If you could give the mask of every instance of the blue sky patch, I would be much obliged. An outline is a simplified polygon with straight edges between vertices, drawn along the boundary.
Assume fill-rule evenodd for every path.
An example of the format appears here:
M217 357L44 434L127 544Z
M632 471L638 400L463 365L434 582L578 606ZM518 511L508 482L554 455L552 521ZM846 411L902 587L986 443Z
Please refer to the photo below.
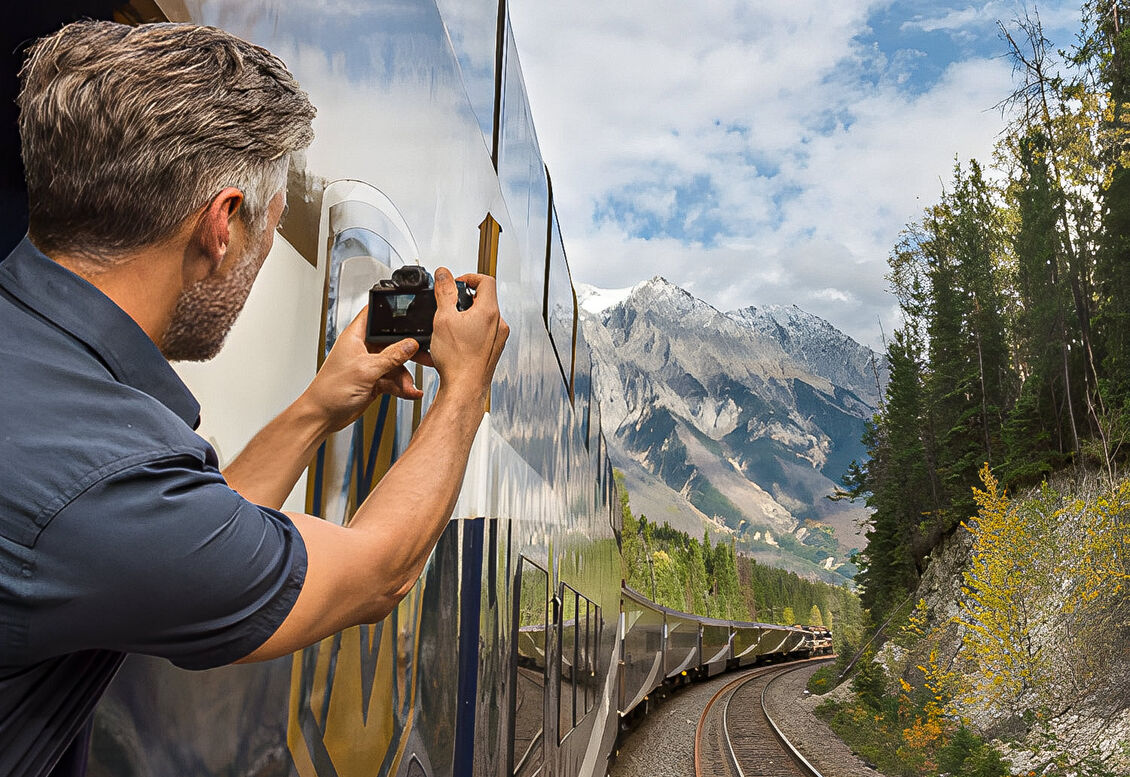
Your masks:
M882 65L884 72L876 74L880 80L895 83L901 90L914 94L924 93L934 86L951 63L974 57L980 58L1000 56L1005 50L995 21L999 18L1007 23L1017 14L1011 4L995 2L972 5L967 2L934 3L927 0L899 0L875 11L868 20L869 30L855 39L861 46L876 47L883 56Z
M594 222L615 222L632 237L645 239L672 238L687 243L694 243L713 248L729 231L720 211L718 196L710 176L699 174L684 182L671 184L661 181L633 183L607 195L594 206Z

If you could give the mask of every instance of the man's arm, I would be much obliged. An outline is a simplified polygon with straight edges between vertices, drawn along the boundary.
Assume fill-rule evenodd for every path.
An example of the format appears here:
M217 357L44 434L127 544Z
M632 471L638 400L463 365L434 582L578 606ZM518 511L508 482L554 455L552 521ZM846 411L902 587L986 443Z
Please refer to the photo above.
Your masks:
M446 525L459 493L472 443L484 413L486 394L510 329L499 315L493 277L470 275L461 278L478 291L474 305L468 311L456 311L457 293L452 275L442 267L436 272L437 311L430 355L440 375L440 389L407 449L358 509L347 528L305 515L291 515L307 547L307 574L297 602L277 632L242 661L258 661L285 655L349 626L383 619L411 589Z
M228 484L248 501L276 509L280 508L323 441L331 434L348 426L381 394L390 394L407 399L417 399L423 396L403 364L417 352L418 343L410 338L391 345L376 353L370 353L364 343L367 309L362 310L339 336L314 380L298 399L252 438L244 449L222 472Z

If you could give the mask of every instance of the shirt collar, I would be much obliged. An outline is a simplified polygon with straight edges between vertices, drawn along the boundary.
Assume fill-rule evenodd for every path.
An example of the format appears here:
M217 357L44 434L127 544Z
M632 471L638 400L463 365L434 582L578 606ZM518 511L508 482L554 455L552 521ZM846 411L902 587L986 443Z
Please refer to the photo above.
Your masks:
M194 429L198 426L200 406L152 340L130 316L92 284L46 256L25 237L0 265L0 284L29 308L85 344L100 358L117 380L155 398Z

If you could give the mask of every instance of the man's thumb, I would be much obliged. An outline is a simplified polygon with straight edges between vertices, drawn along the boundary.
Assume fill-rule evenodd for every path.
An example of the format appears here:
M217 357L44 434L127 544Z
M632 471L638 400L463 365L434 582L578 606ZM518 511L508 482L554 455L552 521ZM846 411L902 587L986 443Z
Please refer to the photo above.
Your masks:
M411 338L406 338L385 348L379 354L390 360L394 366L401 366L419 350L420 344L415 340Z

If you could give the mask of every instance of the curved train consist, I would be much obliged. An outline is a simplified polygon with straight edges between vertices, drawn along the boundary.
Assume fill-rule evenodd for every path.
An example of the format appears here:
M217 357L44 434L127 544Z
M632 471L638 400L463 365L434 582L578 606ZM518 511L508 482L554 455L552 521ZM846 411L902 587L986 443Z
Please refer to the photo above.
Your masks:
M725 671L766 663L832 654L831 632L821 627L785 627L765 624L719 620L676 611L657 604L625 585L622 592L619 698L618 711L623 720L645 713L652 694L694 680L710 678Z
M167 20L215 25L272 50L287 62L318 108L315 143L292 166L288 184L289 212L252 295L222 354L212 364L177 367L204 407L202 432L225 462L305 387L339 332L365 304L368 289L398 266L417 263L496 275L503 314L512 328L453 518L415 588L384 622L346 630L286 659L191 674L142 655L129 658L97 712L90 771L91 776L390 777L604 775L623 717L643 712L656 689L737 666L830 650L827 635L787 627L717 621L668 610L621 586L619 508L591 376L591 357L577 326L578 310L547 170L540 153L504 0L75 0L58 4L57 25L81 15L137 23ZM362 419L324 445L285 507L343 523L403 450L436 392L434 371L420 367L415 375L426 396L417 403L383 397Z

